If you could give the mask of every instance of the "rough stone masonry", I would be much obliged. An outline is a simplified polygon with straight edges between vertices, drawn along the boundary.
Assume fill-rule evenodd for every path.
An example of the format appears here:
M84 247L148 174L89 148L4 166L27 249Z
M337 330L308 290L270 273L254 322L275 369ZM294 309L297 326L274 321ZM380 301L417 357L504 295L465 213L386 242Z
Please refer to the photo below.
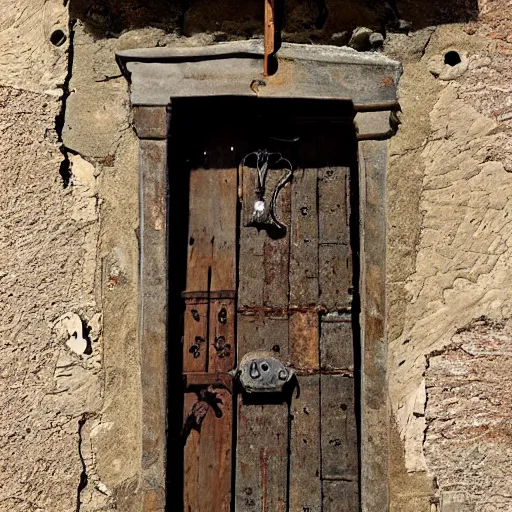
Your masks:
M167 45L195 45L262 36L261 1L209 0L3 0L0 21L0 150L1 154L0 305L0 393L2 404L0 427L0 511L58 512L115 510L140 511L137 487L139 464L139 372L137 340L138 191L136 138L130 124L127 88L113 57L116 50ZM389 397L392 411L391 510L395 512L512 511L510 408L508 374L512 342L510 321L512 292L512 141L512 7L507 0L396 0L399 25L382 2L291 0L285 1L283 40L303 43L345 45L383 52L403 63L404 71L399 90L401 126L391 142L388 190L388 281Z

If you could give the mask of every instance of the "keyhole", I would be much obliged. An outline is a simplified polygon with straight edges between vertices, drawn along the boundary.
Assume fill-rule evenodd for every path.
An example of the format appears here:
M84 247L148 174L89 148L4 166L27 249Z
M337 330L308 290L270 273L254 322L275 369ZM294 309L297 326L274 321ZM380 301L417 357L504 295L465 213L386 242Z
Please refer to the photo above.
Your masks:
M249 373L251 378L253 379L257 379L261 377L261 374L256 363L257 362L252 362L250 366L250 370Z

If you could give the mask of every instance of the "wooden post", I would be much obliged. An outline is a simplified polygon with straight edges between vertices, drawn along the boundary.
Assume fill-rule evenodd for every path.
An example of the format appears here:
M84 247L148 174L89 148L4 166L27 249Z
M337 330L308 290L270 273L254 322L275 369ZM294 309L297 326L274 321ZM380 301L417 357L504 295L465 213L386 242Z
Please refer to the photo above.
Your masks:
M264 29L264 76L269 76L269 65L270 59L275 50L275 0L265 0Z

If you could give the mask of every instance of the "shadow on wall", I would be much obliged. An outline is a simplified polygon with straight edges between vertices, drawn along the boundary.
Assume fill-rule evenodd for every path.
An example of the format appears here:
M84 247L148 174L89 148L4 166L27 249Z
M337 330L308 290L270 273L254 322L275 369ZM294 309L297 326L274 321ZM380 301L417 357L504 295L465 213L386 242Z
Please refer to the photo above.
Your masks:
M148 27L153 27L187 36L203 32L216 32L219 40L250 37L261 34L263 29L263 0L70 0L70 11L72 19L80 19L97 38L115 37L127 30ZM343 32L350 34L354 28L364 26L378 31L395 30L398 17L406 21L412 30L417 30L428 26L477 20L478 12L478 0L281 0L284 39L297 42L330 43L344 44Z

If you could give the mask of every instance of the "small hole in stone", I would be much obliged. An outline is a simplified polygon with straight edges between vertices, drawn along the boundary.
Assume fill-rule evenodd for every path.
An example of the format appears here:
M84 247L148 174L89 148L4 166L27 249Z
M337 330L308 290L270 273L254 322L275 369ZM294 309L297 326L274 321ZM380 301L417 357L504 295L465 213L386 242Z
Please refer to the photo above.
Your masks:
M196 240L192 237L190 237L189 240L189 244L190 246L194 245L195 241Z
M264 371L268 371L269 367L267 363L263 363L261 366L262 370Z
M460 63L461 63L461 58L458 52L453 50L447 52L444 57L444 63L448 65L453 67Z
M56 29L58 30L53 31L51 35L50 36L50 41L53 45L58 47L63 45L66 41L67 38L65 33L60 29Z
M272 351L275 352L279 353L280 351L280 346L277 344L276 344L272 347Z
M348 407L347 406L346 404L341 404L340 406L341 410L346 411Z

